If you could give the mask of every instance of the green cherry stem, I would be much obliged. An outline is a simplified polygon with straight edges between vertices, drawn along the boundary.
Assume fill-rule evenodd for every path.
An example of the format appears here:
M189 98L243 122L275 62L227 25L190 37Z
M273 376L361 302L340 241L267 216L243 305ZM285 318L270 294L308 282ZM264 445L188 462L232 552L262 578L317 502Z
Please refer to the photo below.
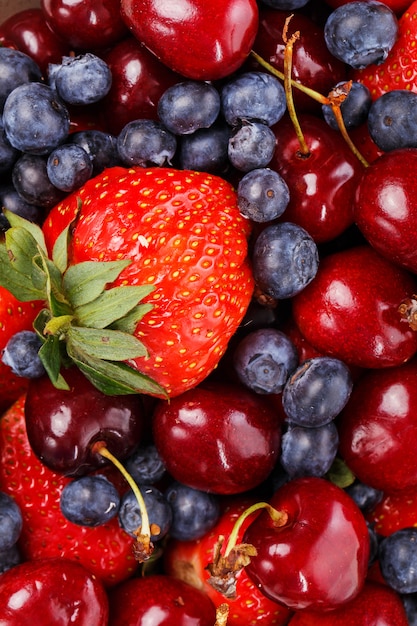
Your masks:
M236 521L230 534L226 547L224 556L228 557L231 552L237 544L237 538L243 524L248 517L257 511L264 509L268 512L274 524L278 527L284 526L288 520L288 513L274 509L271 505L266 502L259 502L245 509Z

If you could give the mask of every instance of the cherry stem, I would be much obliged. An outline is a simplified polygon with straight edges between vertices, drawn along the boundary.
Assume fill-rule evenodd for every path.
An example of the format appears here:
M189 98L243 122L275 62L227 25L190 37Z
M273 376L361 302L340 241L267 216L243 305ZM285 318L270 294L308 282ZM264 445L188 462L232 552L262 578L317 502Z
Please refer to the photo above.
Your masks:
M283 511L279 511L266 502L259 502L245 509L236 521L230 534L225 551L224 556L227 557L236 545L238 536L241 528L246 519L255 512L259 510L264 509L268 512L274 524L278 527L284 526L288 520L288 514Z
M226 603L222 603L217 607L216 612L216 621L214 625L215 626L227 626L227 622L229 613L229 605Z

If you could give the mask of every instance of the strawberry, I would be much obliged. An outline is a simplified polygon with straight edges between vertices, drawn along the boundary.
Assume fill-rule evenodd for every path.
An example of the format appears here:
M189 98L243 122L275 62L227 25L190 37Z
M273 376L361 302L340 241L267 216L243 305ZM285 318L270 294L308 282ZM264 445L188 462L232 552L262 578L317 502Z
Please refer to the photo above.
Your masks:
M354 71L351 76L353 80L361 82L369 88L373 99L377 99L382 94L392 90L405 89L417 92L417 49L415 45L417 34L417 0L415 0L408 8L399 19L399 29L398 38L385 61L379 65L370 65L363 69Z
M25 395L22 395L0 419L0 489L13 497L21 508L23 519L23 527L19 543L21 554L24 560L32 560L51 557L62 557L77 561L98 577L107 588L128 578L133 574L137 566L132 550L133 538L120 528L117 518L106 524L93 528L79 526L67 521L61 513L59 504L61 492L70 479L55 473L44 466L33 453L27 439L24 415Z
M251 224L239 213L236 193L230 184L218 177L204 173L162 168L130 168L114 167L106 170L65 199L50 212L41 232L10 215L12 227L6 234L6 243L0 251L6 270L0 269L0 284L13 283L16 297L46 300L49 306L39 317L35 326L45 343L39 353L53 382L65 389L65 381L58 368L65 338L67 352L62 362L70 357L93 383L106 393L146 392L160 397L175 396L197 385L215 368L245 313L253 292L253 276L247 260L247 240ZM22 274L32 274L34 279L32 286L21 294ZM51 252L54 264L47 258L46 247ZM31 256L37 258L35 273Z
M406 491L385 495L382 499L367 516L368 521L373 524L376 532L383 536L387 536L401 529L417 525L417 489L413 488Z

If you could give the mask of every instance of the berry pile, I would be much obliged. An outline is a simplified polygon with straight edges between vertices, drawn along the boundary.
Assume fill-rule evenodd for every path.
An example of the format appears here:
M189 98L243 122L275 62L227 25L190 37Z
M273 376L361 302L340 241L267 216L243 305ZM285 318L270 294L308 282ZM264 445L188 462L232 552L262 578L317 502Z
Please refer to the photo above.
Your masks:
M417 463L417 328L416 185L417 159L416 1L379 0L179 0L174 3L132 0L43 0L4 18L0 26L0 619L2 625L145 626L298 626L402 626L417 624Z

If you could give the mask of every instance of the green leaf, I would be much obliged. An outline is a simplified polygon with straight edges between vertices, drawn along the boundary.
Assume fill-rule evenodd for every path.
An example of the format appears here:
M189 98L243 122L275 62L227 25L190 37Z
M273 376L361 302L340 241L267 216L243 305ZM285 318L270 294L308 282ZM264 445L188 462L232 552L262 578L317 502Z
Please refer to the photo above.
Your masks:
M105 360L118 361L124 361L135 358L147 356L147 351L144 345L136 337L120 331L107 329L101 330L71 326L66 334L67 340L67 346L69 345L71 350L76 349L81 350L93 357Z
M153 286L120 286L105 291L92 302L86 304L75 309L74 313L80 325L95 328L105 328L119 319L123 317L133 309L144 296L149 294L153 290Z
M144 316L148 312L153 309L153 305L149 303L143 303L145 304L140 304L135 307L128 313L123 317L115 321L111 326L112 329L119 330L130 334L134 333L138 324Z
M38 354L52 383L56 388L64 390L69 390L69 386L63 377L60 373L62 363L61 354L61 348L62 344L56 336L49 336L39 350Z
M43 271L46 277L46 295L51 311L52 315L58 317L64 315L71 315L72 312L69 304L62 293L62 274L50 259L43 255L39 255L33 259L39 269Z
M62 274L67 269L68 261L68 253L69 233L71 225L70 223L60 234L57 238L54 244L52 254L52 261Z
M36 317L33 323L33 327L35 331L38 335L42 341L45 341L45 337L44 332L45 327L50 320L52 316L50 310L45 308L40 311Z
M85 353L67 346L69 356L94 386L107 395L123 395L140 393L167 396L165 390L157 383L150 378L131 368L123 363L116 363L109 361L104 361L92 357L88 357Z
M113 282L119 275L132 261L126 258L126 260L102 262L88 261L70 266L64 275L63 282L63 286L67 297L74 307L82 306L96 299L104 290L107 284Z
M36 242L43 252L46 254L47 250L43 232L41 228L36 224L29 221L15 213L6 209L4 210L4 214L12 228L22 229L29 233Z
M30 266L26 266L28 273L18 271L12 264L5 244L3 242L0 246L0 284L14 295L18 300L22 301L45 300L45 291L32 284L30 278L33 269L32 260L30 262Z
M326 476L326 478L336 485L342 488L345 488L351 485L355 480L355 476L342 459L338 457L336 457L329 471Z

